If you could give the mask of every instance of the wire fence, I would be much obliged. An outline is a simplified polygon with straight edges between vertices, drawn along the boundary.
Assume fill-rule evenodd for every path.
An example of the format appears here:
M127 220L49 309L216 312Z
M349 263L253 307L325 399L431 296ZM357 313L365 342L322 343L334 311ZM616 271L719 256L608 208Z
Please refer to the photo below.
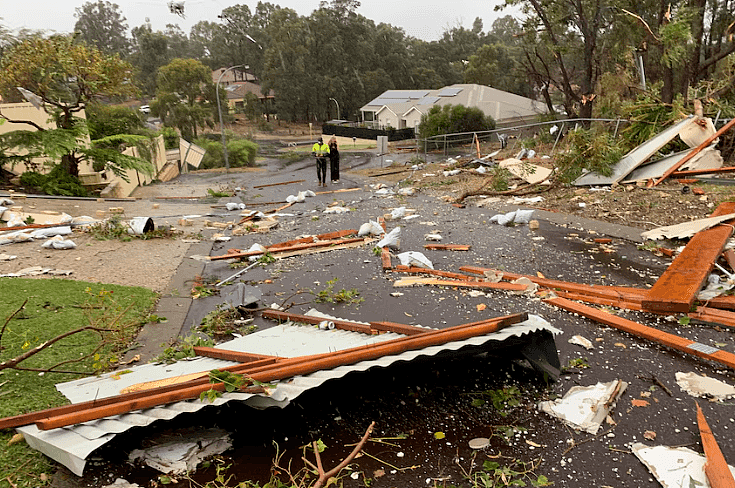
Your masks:
M625 119L576 118L549 121L499 128L487 131L445 134L424 138L416 138L416 151L423 153L426 160L428 153L442 152L445 157L462 154L470 146L476 143L486 146L496 146L501 149L508 148L512 149L524 140L531 138L537 138L546 143L553 143L550 157L554 154L558 147L560 139L569 131L582 127L586 128L603 124L617 136L621 127L629 122Z

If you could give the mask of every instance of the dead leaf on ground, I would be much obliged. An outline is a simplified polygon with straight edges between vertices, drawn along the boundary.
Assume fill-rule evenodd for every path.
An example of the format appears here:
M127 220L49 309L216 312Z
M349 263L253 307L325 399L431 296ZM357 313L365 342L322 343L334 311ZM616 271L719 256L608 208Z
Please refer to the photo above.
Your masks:
M478 312L481 311L485 310L488 307L484 304L478 304L476 307Z
M375 478L379 478L385 475L385 471L381 469L380 469L373 471L373 477Z
M618 347L621 347L625 349L628 347L625 344L621 343L618 342L618 343L613 344Z
M11 437L7 444L9 446L22 442L24 439L23 434L19 433L17 433Z
M536 274L538 278L542 278L542 279L546 277L540 272L536 272Z
M647 430L647 431L644 432L643 437L648 440L652 441L656 439L656 432Z
M612 425L613 426L617 425L617 422L609 415L608 415L605 420L608 425Z
M646 407L650 405L649 401L637 399L632 399L631 402L634 407Z

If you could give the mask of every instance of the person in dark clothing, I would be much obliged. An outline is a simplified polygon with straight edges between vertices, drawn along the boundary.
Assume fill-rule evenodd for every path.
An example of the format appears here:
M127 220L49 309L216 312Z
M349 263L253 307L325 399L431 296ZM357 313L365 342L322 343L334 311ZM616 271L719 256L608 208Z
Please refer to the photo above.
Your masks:
M336 138L332 137L329 142L329 148L330 170L331 179L332 183L338 183L340 178L339 173L339 164L340 156L339 152Z

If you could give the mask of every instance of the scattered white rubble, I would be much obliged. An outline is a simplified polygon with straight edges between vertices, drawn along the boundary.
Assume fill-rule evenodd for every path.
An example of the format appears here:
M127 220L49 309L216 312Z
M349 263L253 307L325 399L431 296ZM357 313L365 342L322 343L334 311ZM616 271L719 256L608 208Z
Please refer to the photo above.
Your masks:
M422 253L414 251L410 251L401 253L396 256L403 266L413 266L425 268L434 269L432 262L424 255Z
M327 208L322 212L325 214L341 214L350 212L350 208L345 207L341 206L335 206Z
M375 246L380 248L385 247L395 249L400 249L400 227L396 227L391 231L386 234Z
M440 234L436 233L432 233L428 234L424 234L426 235L424 237L426 241L440 241L442 240L442 236Z
M211 429L203 431L199 430L185 434L180 433L160 437L159 444L150 448L133 450L129 455L129 461L140 460L149 466L164 473L177 475L194 470L199 463L206 458L223 452L232 447L232 441L228 432L221 429Z
M585 348L585 349L589 350L593 349L593 345L591 341L580 335L575 335L568 340L568 343L575 345L578 345Z
M497 214L490 218L490 223L496 223L500 225L508 226L512 224L528 224L532 215L534 211L532 210L519 210L521 209L503 214Z
M688 373L678 372L675 375L677 383L681 389L685 391L692 396L703 398L710 398L721 402L735 397L735 387L716 379L699 375L693 372Z
M455 170L443 171L443 176L447 177L450 176L454 176L460 173L462 171L459 169L453 169Z
M710 486L704 470L706 458L702 455L686 447L648 446L642 443L636 443L631 446L632 453L647 467L651 473L664 488L685 488L697 486L706 487ZM728 465L731 472L735 476L735 467Z
M240 210L244 210L247 206L243 203L229 202L225 205L228 211Z
M126 480L122 478L117 478L112 484L103 486L102 488L143 488L136 483L131 483Z
M415 190L414 189L409 187L410 188L402 188L398 190L398 194L400 195L407 196L411 196L415 194Z
M599 383L595 385L586 387L578 386L572 387L561 399L540 402L538 406L540 410L545 412L564 421L574 428L582 430L595 435L608 414L627 387L627 383L621 380L616 380L606 383Z
M49 239L42 244L42 247L48 249L73 249L77 247L75 243L71 240L65 240L63 236L58 235Z
M362 224L358 231L358 236L360 237L368 235L375 235L375 236L383 234L385 232L381 225L377 222L373 221L369 221L369 222Z

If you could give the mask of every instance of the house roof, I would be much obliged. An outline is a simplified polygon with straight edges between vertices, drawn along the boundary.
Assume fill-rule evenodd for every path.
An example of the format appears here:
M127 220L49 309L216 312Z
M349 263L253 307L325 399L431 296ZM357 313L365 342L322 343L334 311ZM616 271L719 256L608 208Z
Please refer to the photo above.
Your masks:
M214 84L218 82L223 85L227 85L235 82L250 81L257 81L257 78L251 73L237 69L226 70L229 69L224 67L212 71L212 79Z
M18 428L30 446L39 450L81 476L88 456L97 448L112 440L116 435L136 427L147 426L154 422L172 419L182 413L194 412L231 401L239 401L257 409L275 406L283 408L301 394L330 380L344 377L350 373L367 371L373 368L385 368L395 363L439 356L442 352L451 351L502 348L508 345L542 340L560 332L541 317L529 314L527 320L494 333L382 357L327 369L277 382L274 390L268 395L239 392L225 393L210 403L198 399L178 402L145 409L61 428L42 431L33 424ZM378 335L370 335L338 329L328 330L287 322L216 346L223 349L282 357L294 357L335 351L382 342L403 336L390 332ZM172 364L148 364L132 367L126 375L105 374L98 377L86 378L56 385L58 390L74 403L117 395L123 389L139 383L165 379L235 365L231 361L202 357L189 361L182 361ZM331 320L336 318L313 310L307 314Z
M256 83L237 81L225 87L226 94L228 99L240 100L244 98L247 93L254 93L259 99L270 98L274 98L273 90L269 91L268 95L263 95L260 85Z
M544 104L531 99L483 85L471 84L456 84L436 90L388 90L361 108L365 112L380 112L385 106L395 113L407 114L414 107L423 113L435 105L441 106L449 104L480 108L485 114L493 117L496 121L531 116L549 112Z

